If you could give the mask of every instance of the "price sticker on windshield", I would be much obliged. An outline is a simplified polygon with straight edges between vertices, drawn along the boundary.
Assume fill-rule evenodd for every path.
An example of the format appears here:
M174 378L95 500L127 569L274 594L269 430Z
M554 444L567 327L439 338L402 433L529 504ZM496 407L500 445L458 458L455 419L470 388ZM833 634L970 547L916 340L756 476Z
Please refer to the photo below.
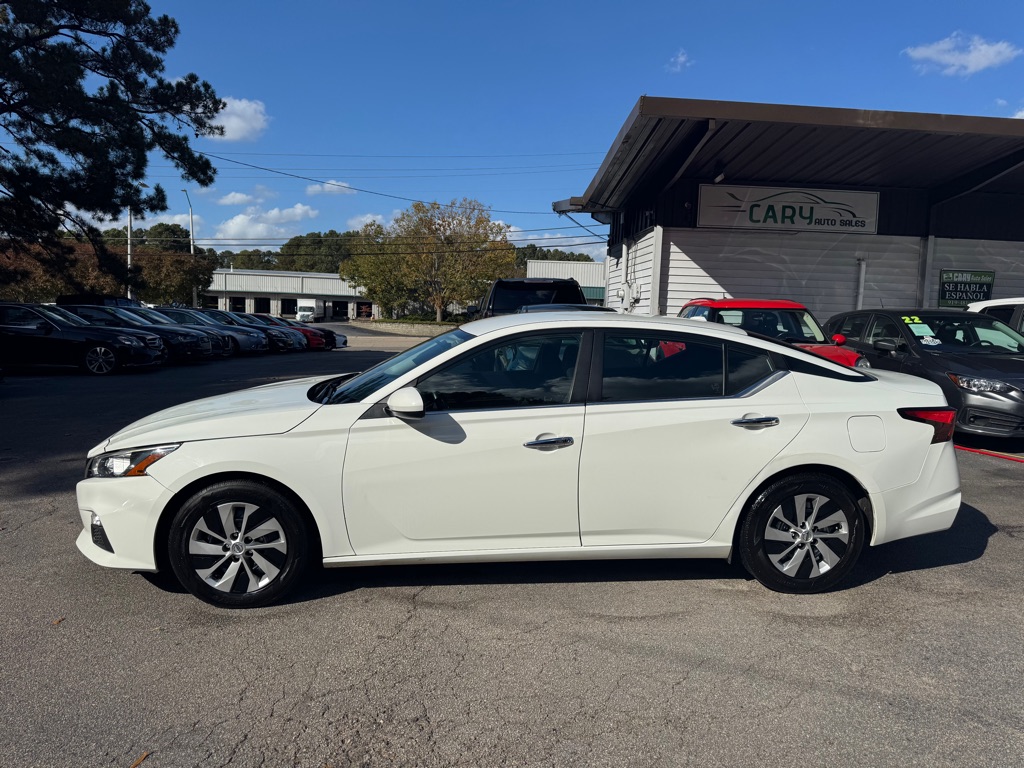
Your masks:
M928 324L924 322L917 316L901 316L902 321L904 322L915 337L930 337L935 336L934 332Z

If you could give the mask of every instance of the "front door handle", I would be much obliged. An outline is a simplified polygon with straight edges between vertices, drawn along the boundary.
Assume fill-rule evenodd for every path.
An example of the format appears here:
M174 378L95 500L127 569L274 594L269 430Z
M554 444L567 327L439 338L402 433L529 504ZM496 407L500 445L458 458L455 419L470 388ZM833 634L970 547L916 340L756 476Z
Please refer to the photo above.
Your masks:
M572 446L574 443L573 437L554 437L550 438L539 439L523 443L524 447L540 450L555 450L560 448Z
M779 425L780 421L778 417L759 416L755 417L745 417L731 421L731 424L737 426L750 430L758 430Z

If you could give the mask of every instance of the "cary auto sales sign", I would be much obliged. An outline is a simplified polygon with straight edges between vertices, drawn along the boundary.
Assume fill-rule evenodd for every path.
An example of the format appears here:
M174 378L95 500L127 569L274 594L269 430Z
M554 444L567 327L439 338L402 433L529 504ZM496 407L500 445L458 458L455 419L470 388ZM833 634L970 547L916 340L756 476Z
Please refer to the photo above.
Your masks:
M837 232L876 234L877 228L878 193L822 190L716 185L700 185L697 227L769 230Z

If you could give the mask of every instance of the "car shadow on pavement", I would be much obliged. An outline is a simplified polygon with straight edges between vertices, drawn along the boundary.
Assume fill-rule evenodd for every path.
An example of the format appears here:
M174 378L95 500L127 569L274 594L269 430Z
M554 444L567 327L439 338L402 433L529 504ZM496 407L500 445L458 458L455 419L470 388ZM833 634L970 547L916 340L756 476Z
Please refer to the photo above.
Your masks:
M278 604L289 605L316 601L359 590L395 587L461 586L511 584L607 583L657 581L695 582L704 581L749 582L754 581L740 565L716 559L625 559L618 560L543 561L374 566L335 568L314 567L303 585ZM873 582L890 574L931 569L971 562L984 554L988 541L998 530L981 511L963 503L953 525L948 531L909 538L877 547L865 547L854 572L833 591L842 591ZM172 575L140 573L146 580L161 591L180 594L185 592Z
M966 563L979 559L985 552L989 539L999 530L981 511L967 504L962 504L951 528L945 531L904 539L875 547L865 547L860 560L850 577L840 584L839 589L848 589L877 580L889 574L925 570Z
M324 568L313 573L304 586L283 602L290 603L313 601L359 590L393 587L462 586L502 584L616 583L621 582L730 580L745 576L742 570L720 559L651 559L641 560L548 561L379 566L351 568Z

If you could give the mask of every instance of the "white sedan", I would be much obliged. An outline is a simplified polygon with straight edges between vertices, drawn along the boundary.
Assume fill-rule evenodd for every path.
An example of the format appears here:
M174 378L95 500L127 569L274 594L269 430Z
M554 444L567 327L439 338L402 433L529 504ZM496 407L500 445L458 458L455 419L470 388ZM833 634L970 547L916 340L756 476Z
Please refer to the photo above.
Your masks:
M261 607L287 594L316 560L327 566L564 559L734 557L771 590L807 593L830 589L850 572L864 547L951 527L960 505L959 473L951 436L955 415L937 385L926 380L883 371L862 372L725 325L617 314L568 312L511 315L482 320L445 333L357 375L277 383L173 407L130 425L92 449L77 494L84 529L76 545L99 565L143 571L171 570L188 590L206 602L229 607Z

